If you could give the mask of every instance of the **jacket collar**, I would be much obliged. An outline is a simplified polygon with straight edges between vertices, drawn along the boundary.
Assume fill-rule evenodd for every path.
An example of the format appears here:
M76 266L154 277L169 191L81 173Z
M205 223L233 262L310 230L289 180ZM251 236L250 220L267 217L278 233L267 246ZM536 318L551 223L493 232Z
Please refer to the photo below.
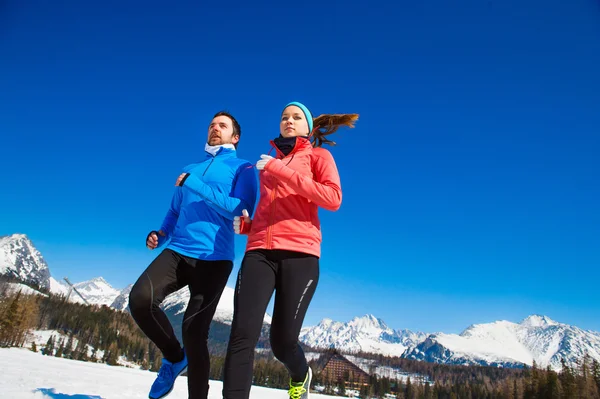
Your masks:
M231 153L235 154L236 150L234 145L232 144L227 144L212 146L207 143L205 145L205 152L210 155L214 157L220 154Z
M270 144L275 148L277 154L276 158L280 159L294 154L303 151L312 150L312 145L310 141L307 137L303 137L297 136L295 142L294 147L289 154L285 155L282 151L281 152L275 143L275 140L271 140Z

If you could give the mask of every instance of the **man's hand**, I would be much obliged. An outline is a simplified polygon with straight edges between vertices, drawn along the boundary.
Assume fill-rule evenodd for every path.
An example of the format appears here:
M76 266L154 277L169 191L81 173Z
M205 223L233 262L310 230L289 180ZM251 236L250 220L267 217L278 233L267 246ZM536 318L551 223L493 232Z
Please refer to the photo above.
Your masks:
M261 158L256 164L256 168L259 170L263 170L268 162L272 159L273 159L273 157L268 155L263 154L262 156L261 154Z
M189 173L183 173L177 178L175 186L183 186L183 184L185 180L189 175Z
M163 237L165 237L165 233L161 230L157 231L151 231L148 235L146 241L146 247L152 250L155 249L158 245L158 234L162 236Z
M235 233L238 234L243 234L251 222L248 211L245 208L242 212L242 216L235 216L233 221L233 225Z

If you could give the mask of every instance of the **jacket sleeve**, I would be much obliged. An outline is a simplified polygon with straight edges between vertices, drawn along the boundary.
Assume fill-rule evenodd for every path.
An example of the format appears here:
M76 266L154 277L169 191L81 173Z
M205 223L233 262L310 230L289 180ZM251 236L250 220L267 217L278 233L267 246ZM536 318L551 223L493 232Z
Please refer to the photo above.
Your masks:
M265 170L286 184L299 194L325 209L335 211L341 206L342 194L339 174L333 157L329 151L321 149L315 157L312 168L314 179L297 172L287 166L279 159L272 159L266 165Z
M175 191L172 198L170 206L164 219L160 229L165 233L165 237L158 235L159 245L160 246L167 240L171 237L173 231L178 219L180 210L181 202L182 198L181 187L176 187Z
M242 215L242 210L245 209L252 215L256 200L258 184L256 174L254 170L248 162L238 168L233 184L231 192L224 192L220 187L212 186L204 182L199 178L193 175L189 175L185 180L183 186L197 194L214 210L224 217L231 220L236 216Z

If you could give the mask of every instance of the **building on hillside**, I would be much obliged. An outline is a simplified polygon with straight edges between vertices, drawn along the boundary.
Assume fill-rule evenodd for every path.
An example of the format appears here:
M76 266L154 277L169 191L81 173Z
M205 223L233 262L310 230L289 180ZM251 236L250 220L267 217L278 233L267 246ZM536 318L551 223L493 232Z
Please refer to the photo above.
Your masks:
M335 384L340 381L344 381L347 388L350 389L359 389L363 386L368 386L369 382L369 374L337 352L336 350L325 352L316 363L316 371L323 383L329 382L331 384Z

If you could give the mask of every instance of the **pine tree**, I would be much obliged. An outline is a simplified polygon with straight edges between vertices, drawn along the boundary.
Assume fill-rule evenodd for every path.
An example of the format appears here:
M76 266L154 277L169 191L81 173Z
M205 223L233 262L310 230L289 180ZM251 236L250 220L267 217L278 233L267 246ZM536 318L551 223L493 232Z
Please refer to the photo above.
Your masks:
M346 394L345 387L345 383L343 379L341 378L339 378L337 382L338 394L338 395L345 396Z
M412 385L410 377L408 377L406 382L405 391L405 395L406 399L414 399L415 397L415 391Z
M52 356L54 351L54 336L52 335L51 334L47 341L45 346L42 350L42 353L43 355Z
M32 352L37 352L37 346L35 342L32 342L31 349Z
M92 350L91 355L89 360L92 362L97 362L97 348L94 346Z
M0 321L0 346L12 346L15 341L18 332L19 322L19 308L21 296L21 291L19 291L11 301L9 306L4 315Z
M58 348L55 354L55 357L63 357L64 349L64 340L62 337L59 339Z
M595 358L592 363L591 370L592 379L593 379L596 385L596 389L599 393L600 391L600 364Z
M73 358L79 360L84 361L88 361L87 348L87 346L85 345L83 340L79 340L73 355Z
M562 367L559 375L559 379L562 389L562 399L575 399L577 396L577 390L575 378L572 371L566 362L562 357L561 362Z
M73 333L71 333L63 350L63 357L70 359L72 358L73 346Z
M118 365L119 352L116 341L115 343L114 341L110 346L108 352L106 363L110 365Z
M425 384L424 389L424 399L433 399L433 391L431 388L429 381L428 380Z
M548 366L546 372L546 386L543 393L543 397L546 399L560 399L561 395L559 383L558 376L551 368L552 367Z

